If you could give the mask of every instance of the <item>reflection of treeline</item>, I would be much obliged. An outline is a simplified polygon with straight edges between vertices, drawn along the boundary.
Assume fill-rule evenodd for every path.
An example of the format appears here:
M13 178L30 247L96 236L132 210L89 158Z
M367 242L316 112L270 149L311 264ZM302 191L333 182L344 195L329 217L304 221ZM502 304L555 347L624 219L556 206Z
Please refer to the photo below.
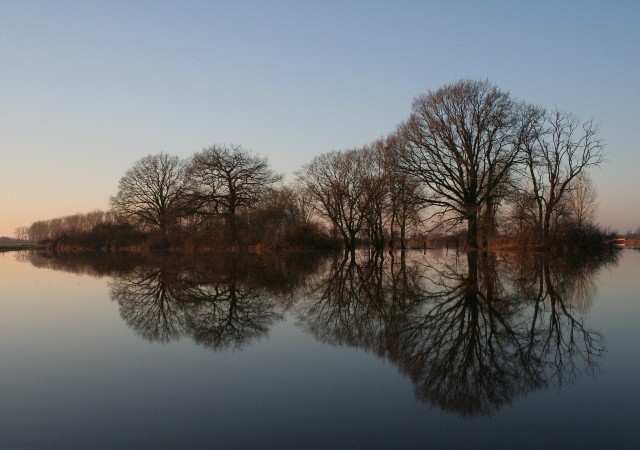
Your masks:
M295 309L302 324L321 341L334 345L351 345L366 349L383 357L388 351L387 325L404 322L404 314L420 302L419 268L413 262L407 263L407 253L403 252L397 256L392 253L386 258L380 253L374 252L373 254L335 255L332 260L326 260L324 269L316 273L308 284L307 290Z
M425 253L336 253L323 256L315 254L197 254L189 257L177 255L97 253L29 254L25 256L36 266L109 277L110 296L119 306L122 319L139 335L151 341L167 342L185 337L214 350L239 349L268 334L269 329L288 312L321 342L364 349L393 363L412 381L418 399L462 415L490 414L519 396L536 389L565 384L596 368L605 345L601 332L590 329L584 319L596 294L595 279L600 268L616 263L617 254L604 252L577 260L530 252L498 255L479 252L460 253L439 251Z
M125 273L144 263L146 259L141 253L127 253L121 254L105 252L60 252L33 251L29 252L23 252L19 257L30 262L36 267L57 270L72 273L89 275L93 277L98 277L113 276L119 273Z
M184 160L164 153L149 155L135 162L120 180L118 191L111 199L111 211L96 221L76 227L64 225L72 219L91 219L79 216L37 222L22 232L32 240L79 247L128 247L205 249L227 247L310 248L342 246L353 251L358 243L366 243L380 249L386 247L407 248L411 237L421 237L420 242L426 244L432 232L462 234L461 243L472 249L500 246L522 246L569 249L599 245L606 237L593 223L596 201L596 190L586 171L601 164L605 155L597 124L558 110L547 110L516 99L487 81L462 80L414 98L410 117L389 135L359 148L320 154L299 171L295 182L283 187L281 175L271 170L267 161L236 145L213 145Z
M214 349L239 348L266 334L271 326L293 302L298 292L306 286L307 277L319 267L322 255L284 254L266 254L194 255L190 256L135 253L90 252L32 253L23 254L34 266L97 276L110 276L109 287L112 300L118 303L123 320L141 336L152 341L166 342L188 336L200 344Z
M200 344L213 349L239 348L267 334L270 327L281 318L298 289L305 284L306 276L317 268L319 259L313 257L302 260L290 254L288 260L271 255L265 258L254 255L238 255L234 254L216 258L162 259L151 263L138 266L130 272L114 277L110 284L111 298L119 304L122 318L139 334L147 339L165 342L187 336Z
M209 276L232 271L236 277L245 280L251 280L270 294L281 296L293 295L296 290L305 286L310 275L316 271L321 262L326 256L322 253L266 253L262 254L248 253L216 254L195 254L191 255L179 254L161 254L140 252L132 253L88 252L63 252L31 251L19 253L19 257L37 267L97 277L114 276L128 273L139 267L165 267L183 274L187 277L196 278L203 274Z

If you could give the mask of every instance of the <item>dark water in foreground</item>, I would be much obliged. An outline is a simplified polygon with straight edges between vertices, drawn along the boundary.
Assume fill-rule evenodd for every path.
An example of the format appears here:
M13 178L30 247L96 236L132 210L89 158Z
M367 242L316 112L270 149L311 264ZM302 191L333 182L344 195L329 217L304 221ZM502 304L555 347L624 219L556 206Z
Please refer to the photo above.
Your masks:
M640 448L640 251L626 250L580 262L510 255L473 259L437 251L378 257L360 253L355 260L343 260L342 255L270 257L196 258L89 255L46 256L26 253L0 253L0 448L598 448Z

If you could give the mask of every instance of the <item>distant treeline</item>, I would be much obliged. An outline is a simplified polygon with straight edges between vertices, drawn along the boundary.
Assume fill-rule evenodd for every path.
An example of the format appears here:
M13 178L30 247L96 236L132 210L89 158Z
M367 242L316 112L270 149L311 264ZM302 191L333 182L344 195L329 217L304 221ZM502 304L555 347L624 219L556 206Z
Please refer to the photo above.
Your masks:
M30 246L30 242L22 239L3 236L0 236L0 250L8 250L19 249Z
M24 244L26 243L23 239L15 238L4 236L0 236L0 245L15 245Z
M237 145L213 145L184 160L166 153L149 155L135 162L120 180L117 194L110 199L110 210L40 221L18 230L18 237L52 245L87 248L171 248L187 250L258 248L343 248L350 250L363 243L377 248L427 246L434 240L454 241L471 251L498 247L565 248L598 245L608 236L594 224L597 192L586 171L603 163L605 153L597 125L556 109L548 110L516 99L487 81L461 80L413 99L411 116L392 133L360 148L322 153L298 171L292 183L282 184L283 176L271 170L267 160Z

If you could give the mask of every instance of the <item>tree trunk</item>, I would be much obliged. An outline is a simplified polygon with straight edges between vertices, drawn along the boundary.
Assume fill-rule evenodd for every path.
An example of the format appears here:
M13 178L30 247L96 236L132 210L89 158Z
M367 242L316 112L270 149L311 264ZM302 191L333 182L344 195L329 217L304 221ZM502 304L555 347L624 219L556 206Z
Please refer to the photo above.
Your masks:
M390 229L389 227L390 234L389 247L393 249L395 245L395 214L392 214L391 216Z
M551 233L551 223L552 209L548 204L544 214L544 220L542 230L542 237L543 245L548 246L550 241Z
M481 226L481 245L484 250L488 249L490 237L494 236L493 235L494 225L494 205L493 198L489 196L486 203Z
M467 260L468 266L467 283L465 289L465 300L470 301L477 302L478 294L478 253L475 251L467 251Z
M236 244L237 242L237 235L236 224L235 209L230 209L228 215L229 237L229 242L232 246Z
M467 235L467 242L466 247L468 251L478 251L478 210L476 205L467 206L467 220L468 224Z
M348 246L349 250L354 251L356 246L356 233L353 231L349 231L349 242Z

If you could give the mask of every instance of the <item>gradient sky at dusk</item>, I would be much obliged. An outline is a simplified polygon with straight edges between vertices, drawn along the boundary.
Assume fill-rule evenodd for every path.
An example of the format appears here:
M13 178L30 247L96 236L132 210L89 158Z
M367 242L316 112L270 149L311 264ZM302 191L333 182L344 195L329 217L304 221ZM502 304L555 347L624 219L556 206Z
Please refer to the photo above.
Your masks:
M118 181L134 161L150 153L167 152L185 158L214 143L236 143L268 158L273 168L289 176L319 153L361 146L387 134L408 117L413 97L462 78L487 79L514 96L539 105L559 108L599 122L609 161L591 174L599 190L599 223L623 232L640 228L640 124L640 2L636 1L178 1L0 1L0 235L12 236L16 227L38 220L107 208L109 197L117 192Z

